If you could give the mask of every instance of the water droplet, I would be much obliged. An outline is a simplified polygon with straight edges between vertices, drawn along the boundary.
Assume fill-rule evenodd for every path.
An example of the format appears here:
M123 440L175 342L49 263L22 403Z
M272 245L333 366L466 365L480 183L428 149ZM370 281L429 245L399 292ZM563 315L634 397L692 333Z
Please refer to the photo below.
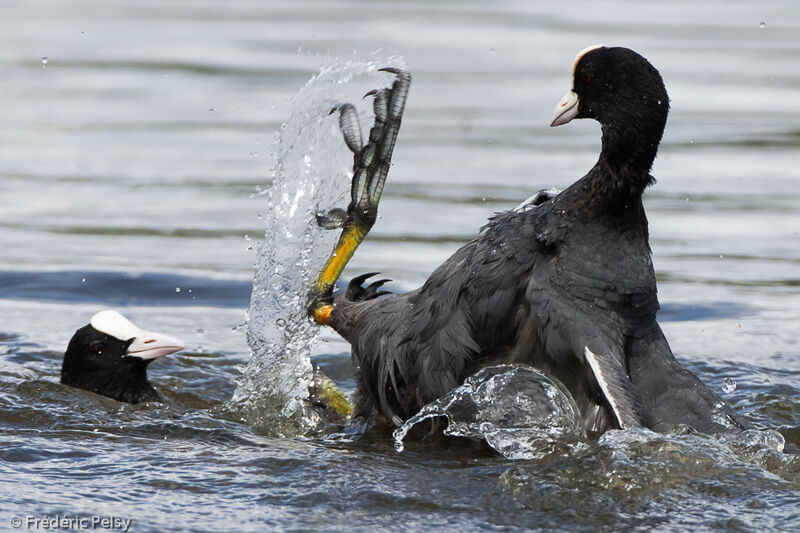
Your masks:
M244 238L248 243L249 241L250 243L251 239L247 233L246 235L245 233Z
M176 287L175 290L176 293L180 293L181 292L181 288L180 287Z
M83 283L87 282L86 281L86 278L82 278L81 281Z
M759 24L759 28L762 29L764 29L766 27L766 23L763 21L762 20Z
M693 138L690 139L690 144L694 144L694 142L695 142Z
M43 56L41 60L43 70L44 69L45 69L48 62L48 58L45 56Z
M208 110L209 114L213 114L214 112L214 108L209 108Z
M726 393L730 393L734 391L736 389L737 385L734 379L730 378L724 378L722 386L722 390Z
M277 327L281 329L285 328L286 324L286 323L285 319L281 318L278 318L275 323Z

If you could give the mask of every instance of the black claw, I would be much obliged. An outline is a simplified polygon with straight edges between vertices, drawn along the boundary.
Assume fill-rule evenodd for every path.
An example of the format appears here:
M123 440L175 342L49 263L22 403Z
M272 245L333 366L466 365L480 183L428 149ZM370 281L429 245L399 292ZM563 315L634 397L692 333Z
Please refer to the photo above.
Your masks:
M383 279L372 282L367 288L368 290L371 289L376 290L385 284L392 281L391 279Z
M362 274L353 278L352 279L350 283L357 283L358 285L362 285L365 281L371 277L375 276L379 274L379 272L370 272L372 273L368 273Z
M373 89L364 94L365 95L361 98L364 99L370 96L377 94L378 90L379 89Z
M347 287L345 293L345 298L350 301L365 301L374 299L383 295L392 294L391 292L377 290L385 283L392 280L387 279L383 279L372 282L366 287L362 286L369 278L378 274L374 272L360 275L352 278Z
M407 75L407 71L394 67L385 67L383 68L377 69L382 72L386 72L394 74L399 76L402 75Z

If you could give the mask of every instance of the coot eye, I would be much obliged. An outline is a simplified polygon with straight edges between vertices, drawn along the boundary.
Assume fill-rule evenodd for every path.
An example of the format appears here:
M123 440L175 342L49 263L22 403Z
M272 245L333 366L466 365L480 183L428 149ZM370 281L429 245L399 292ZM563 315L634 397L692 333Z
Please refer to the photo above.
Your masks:
M90 345L90 349L93 354L98 355L102 354L103 350L105 347L103 343L102 343L97 342Z
M584 71L583 74L583 78L584 82L588 83L593 79L593 75L591 73Z

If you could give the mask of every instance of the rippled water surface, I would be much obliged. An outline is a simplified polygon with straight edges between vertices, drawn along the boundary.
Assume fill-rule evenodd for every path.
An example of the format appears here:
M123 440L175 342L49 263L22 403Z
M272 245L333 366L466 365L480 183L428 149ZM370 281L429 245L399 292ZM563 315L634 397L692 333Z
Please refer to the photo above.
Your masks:
M259 245L269 219L263 190L271 183L275 133L289 116L290 100L322 66L398 53L415 76L377 224L345 275L380 270L398 291L416 287L495 211L513 207L539 188L566 186L593 165L599 149L599 126L581 120L553 130L547 126L554 105L567 88L574 53L590 44L624 45L639 50L662 71L673 109L654 170L658 182L645 197L662 307L660 319L676 355L759 429L778 429L789 443L800 444L800 77L800 6L795 2L604 2L569 2L127 2L70 1L4 2L0 11L0 381L0 530L13 529L12 517L113 516L133 519L132 531L162 531L571 529L584 531L633 529L758 531L800 529L800 463L758 443L759 437L732 443L689 433L614 432L528 460L506 460L479 443L440 437L412 440L397 454L390 432L372 432L360 437L282 438L265 425L233 416L226 407L249 355L244 326ZM73 332L104 307L116 307L141 326L182 337L187 349L152 364L149 375L168 403L132 406L59 385L60 358ZM313 349L314 361L347 390L354 386L347 344L325 331ZM346 157L331 163L331 174L347 172Z

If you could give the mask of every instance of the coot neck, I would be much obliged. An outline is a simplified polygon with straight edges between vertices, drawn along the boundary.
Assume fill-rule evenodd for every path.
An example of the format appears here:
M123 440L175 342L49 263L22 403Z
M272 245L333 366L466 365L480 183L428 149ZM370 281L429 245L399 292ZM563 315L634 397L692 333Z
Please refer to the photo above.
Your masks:
M625 121L624 125L613 122L602 123L602 147L599 159L590 173L591 187L596 199L617 208L623 208L640 198L645 188L655 182L650 173L663 132L666 117L635 121Z

